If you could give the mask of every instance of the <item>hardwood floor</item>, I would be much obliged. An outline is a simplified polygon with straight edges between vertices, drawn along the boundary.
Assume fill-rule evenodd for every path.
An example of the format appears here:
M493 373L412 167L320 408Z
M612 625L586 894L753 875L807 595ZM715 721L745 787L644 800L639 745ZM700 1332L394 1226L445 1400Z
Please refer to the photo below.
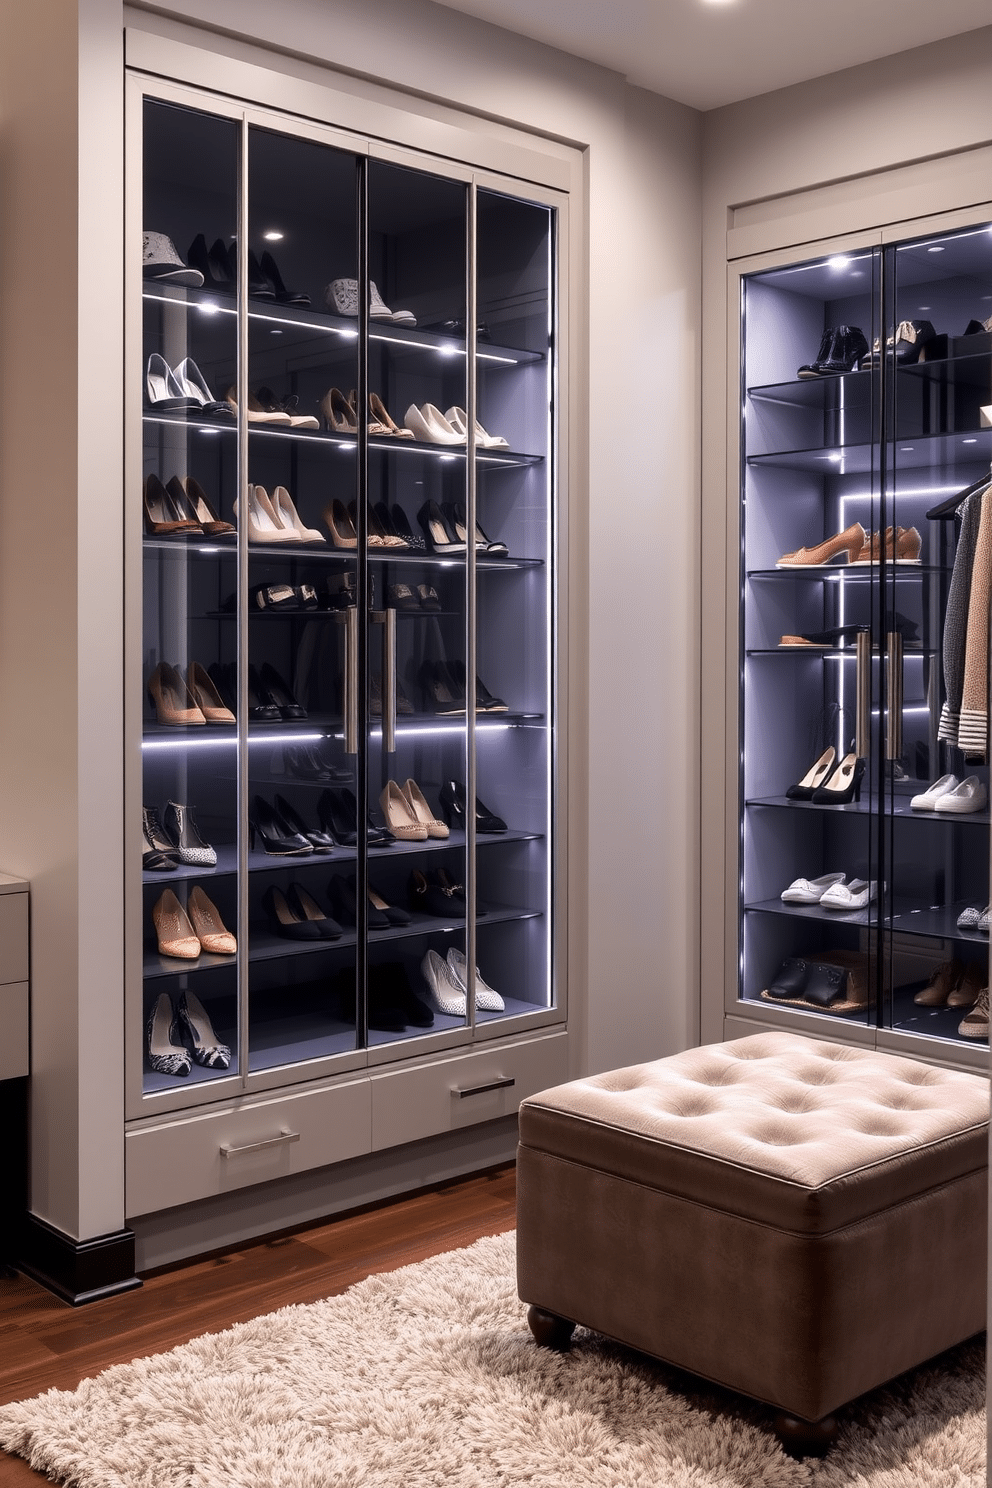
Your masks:
M74 1309L22 1275L0 1281L0 1403L27 1398L50 1388L68 1389L114 1364L167 1350L204 1333L220 1330L290 1304L312 1302L341 1292L374 1272L384 1272L513 1228L515 1221L515 1171L512 1163L473 1178L458 1180L388 1205L149 1276L140 1290ZM23 1488L48 1482L19 1459L0 1452L0 1488Z

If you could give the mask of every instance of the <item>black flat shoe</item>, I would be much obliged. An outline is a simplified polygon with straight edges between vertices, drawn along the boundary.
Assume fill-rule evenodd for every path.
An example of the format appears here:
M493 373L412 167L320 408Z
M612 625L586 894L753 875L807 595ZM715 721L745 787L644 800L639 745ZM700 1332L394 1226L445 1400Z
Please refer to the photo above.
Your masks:
M319 828L307 825L291 805L282 795L276 795L275 800L275 808L285 823L294 833L307 839L318 853L331 853L335 845L333 836Z
M277 671L268 663L264 663L261 672L261 683L282 719L289 721L303 721L307 719L307 712L294 698L288 686Z
M289 907L298 920L308 924L315 925L321 938L327 940L339 940L344 933L342 926L334 919L326 914L313 897L302 884L293 881L288 888L286 897Z
M464 784L453 778L442 784L438 795L447 824L464 830L466 823L466 797ZM486 833L500 833L508 830L506 822L486 807L477 796L476 801L476 831Z
M271 927L276 934L297 941L317 941L323 938L316 922L296 912L280 889L271 885L265 892L262 902L270 921Z
M268 283L278 303L305 306L311 305L311 298L309 294L301 291L291 291L286 289L279 270L270 252L263 251L260 262L260 271Z
M304 834L296 832L265 799L257 795L253 798L252 813L249 819L251 846L255 846L256 838L260 841L264 852L276 856L310 856L314 850L313 845Z
M248 667L248 717L251 722L279 722L282 718L279 708L269 694L268 690L263 684L257 669L253 666ZM234 673L235 669L232 664L230 672Z

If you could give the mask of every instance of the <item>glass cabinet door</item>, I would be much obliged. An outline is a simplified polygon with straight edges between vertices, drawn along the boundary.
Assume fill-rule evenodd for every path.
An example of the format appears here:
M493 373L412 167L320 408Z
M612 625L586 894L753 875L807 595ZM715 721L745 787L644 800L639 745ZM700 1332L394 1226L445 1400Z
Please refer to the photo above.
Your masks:
M987 678L989 619L986 544L992 552L992 511L988 489L992 435L980 412L992 397L992 239L987 224L900 245L887 251L887 407L885 539L880 552L885 591L888 725L886 734L887 860L884 1021L895 1029L956 1041L987 1041L989 854Z
M754 275L745 280L742 453L742 885L741 998L863 1024L874 1019L874 930L878 915L877 763L882 675L880 588L872 547L878 521L879 374L875 346L880 268L878 253L866 249Z

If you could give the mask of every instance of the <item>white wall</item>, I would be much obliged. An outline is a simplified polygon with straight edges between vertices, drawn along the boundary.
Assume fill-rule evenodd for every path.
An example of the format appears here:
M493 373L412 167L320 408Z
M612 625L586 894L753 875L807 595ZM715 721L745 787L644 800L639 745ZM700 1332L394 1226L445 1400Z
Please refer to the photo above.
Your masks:
M588 318L571 410L588 452L588 494L577 485L572 492L573 591L589 600L573 608L568 644L571 687L588 696L576 736L570 737L572 864L570 983L580 1006L584 977L589 981L588 1045L581 1063L596 1070L669 1053L694 1041L697 1022L697 756L699 261L699 114L627 84L618 75L423 0L285 0L277 6L252 0L171 0L166 9L173 20L210 20L217 46L266 45L284 53L283 68L319 62L583 147L586 161ZM137 23L162 28L163 5L152 14ZM581 880L588 856L588 891Z

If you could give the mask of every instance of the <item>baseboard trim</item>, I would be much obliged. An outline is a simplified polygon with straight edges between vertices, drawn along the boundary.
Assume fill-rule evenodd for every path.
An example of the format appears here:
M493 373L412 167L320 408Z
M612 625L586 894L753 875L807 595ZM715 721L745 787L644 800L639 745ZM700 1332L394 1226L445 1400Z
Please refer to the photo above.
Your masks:
M73 1306L79 1306L140 1287L142 1283L135 1270L135 1237L133 1231L126 1229L85 1240L76 1240L29 1212L24 1221L16 1264L18 1269Z

